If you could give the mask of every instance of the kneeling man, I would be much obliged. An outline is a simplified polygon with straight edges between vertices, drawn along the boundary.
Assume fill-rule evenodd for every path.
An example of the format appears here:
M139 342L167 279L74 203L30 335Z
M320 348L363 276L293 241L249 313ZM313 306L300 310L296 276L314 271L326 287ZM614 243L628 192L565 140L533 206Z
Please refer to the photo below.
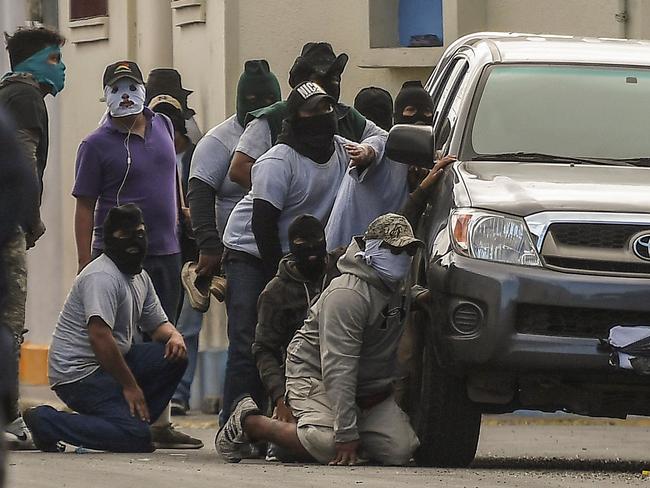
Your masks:
M41 406L27 410L23 418L32 432L36 446L43 451L58 451L61 442L92 449L120 452L153 452L149 423L158 418L169 402L186 368L186 348L183 338L166 317L147 272L142 269L147 247L146 232L141 211L136 205L128 204L110 210L104 223L105 249L103 254L88 265L76 278L57 323L49 354L49 380L54 391L76 414L65 413L48 406ZM153 342L133 344L133 338L139 336L137 328L151 337Z
M264 417L250 396L244 396L237 404L231 417L217 435L216 448L223 458L231 462L239 462L241 447L248 442L269 441L292 451L295 455L324 463L348 465L366 460L386 465L404 465L408 463L419 443L406 415L395 402L391 387L396 373L397 349L403 329L406 301L404 285L414 253L422 242L415 238L411 227L404 217L394 214L385 214L371 223L363 238L354 239L338 265L342 275L332 281L311 309L307 319L288 347L286 366L286 401L298 424L284 423Z

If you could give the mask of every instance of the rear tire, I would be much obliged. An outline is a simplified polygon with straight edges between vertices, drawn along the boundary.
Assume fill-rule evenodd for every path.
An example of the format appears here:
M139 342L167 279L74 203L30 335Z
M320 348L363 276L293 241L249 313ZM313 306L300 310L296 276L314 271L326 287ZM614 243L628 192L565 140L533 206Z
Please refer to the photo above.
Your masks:
M417 465L431 467L467 467L474 459L477 450L480 432L481 416L480 410L468 399L465 381L444 371L440 366L434 352L433 339L429 333L422 333L423 337L420 342L423 346L419 355L419 373L412 383L413 389L410 402L412 423L420 441L420 446L414 455ZM423 320L420 325L424 328L431 326Z

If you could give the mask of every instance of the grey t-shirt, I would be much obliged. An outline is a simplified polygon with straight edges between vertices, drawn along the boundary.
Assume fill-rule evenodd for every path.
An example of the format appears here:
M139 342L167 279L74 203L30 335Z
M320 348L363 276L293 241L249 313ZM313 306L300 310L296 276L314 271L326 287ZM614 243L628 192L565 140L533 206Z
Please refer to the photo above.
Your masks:
M327 163L319 164L300 154L286 144L278 144L260 157L252 168L252 189L235 207L226 227L223 241L226 247L260 257L259 252L252 229L252 221L253 199L265 200L281 211L278 228L283 253L289 253L288 227L296 217L305 214L311 214L325 224L329 218L339 187L349 165L349 157L344 147L349 141L339 136L335 136L335 151Z
M362 235L373 220L383 214L399 211L406 201L409 191L407 178L409 165L401 164L384 157L377 163L372 165L360 176L355 168L349 169L340 187L325 231L328 251L350 244L353 236Z
M237 144L236 151L243 153L256 160L258 159L272 147L271 131L268 121L264 118L257 118L248 123ZM383 156L387 136L387 132L380 128L370 120L366 119L366 124L362 136L362 142L368 144L373 147L377 156L378 160Z
M190 178L196 178L211 186L215 191L217 196L216 203L216 223L218 232L222 236L230 214L235 206L246 194L247 190L232 181L228 175L231 159L241 135L244 130L238 121L235 114L209 131L198 143L192 158Z
M144 271L134 276L123 274L108 256L102 255L87 266L75 280L58 319L49 353L49 380L52 387L78 381L90 375L100 367L90 343L88 331L88 323L91 317L96 316L102 319L111 329L120 352L125 355L130 349L137 325L145 332L152 332L167 320L148 274Z

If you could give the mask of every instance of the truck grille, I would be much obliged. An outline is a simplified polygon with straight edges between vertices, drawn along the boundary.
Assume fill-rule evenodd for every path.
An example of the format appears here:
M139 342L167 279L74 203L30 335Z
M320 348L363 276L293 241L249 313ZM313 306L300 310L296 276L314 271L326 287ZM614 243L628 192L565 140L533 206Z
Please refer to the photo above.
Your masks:
M614 224L570 223L556 223L549 226L549 231L558 243L570 246L576 246L596 248L617 249L626 248L629 244L631 238L636 235L644 231L650 231L650 226L646 225Z
M587 338L607 338L610 328L617 325L650 325L650 311L640 312L636 311L601 309L563 307L527 304L520 304L517 309L516 331L522 333L549 336Z
M546 265L554 269L595 274L633 275L638 274L650 275L650 262L645 261L636 256L631 247L636 237L650 232L650 224L600 223L555 223L551 224L544 239L541 255Z

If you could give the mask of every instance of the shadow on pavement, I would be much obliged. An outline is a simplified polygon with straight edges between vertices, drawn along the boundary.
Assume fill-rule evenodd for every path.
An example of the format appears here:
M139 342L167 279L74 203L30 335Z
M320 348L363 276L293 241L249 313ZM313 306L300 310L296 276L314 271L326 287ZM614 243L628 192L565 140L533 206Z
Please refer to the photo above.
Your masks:
M545 472L550 471L573 471L621 473L633 473L637 474L645 469L649 469L650 464L648 461L622 460L569 459L565 458L509 458L478 458L471 464L471 469L505 470L520 470Z

